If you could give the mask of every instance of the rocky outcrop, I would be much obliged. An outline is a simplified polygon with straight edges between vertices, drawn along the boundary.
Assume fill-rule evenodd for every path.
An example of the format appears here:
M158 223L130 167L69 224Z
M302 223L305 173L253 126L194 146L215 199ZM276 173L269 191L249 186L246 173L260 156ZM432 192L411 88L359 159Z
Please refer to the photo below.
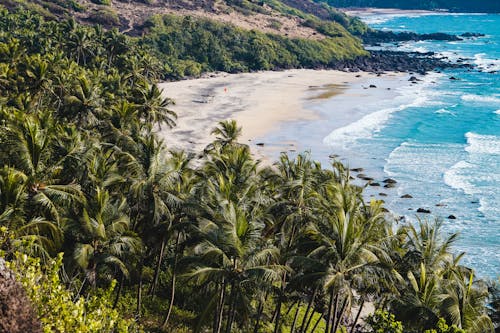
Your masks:
M20 283L18 283L15 279L14 273L5 266L5 261L0 257L0 332L17 333L35 333L42 332L40 323L37 317L30 301Z
M404 42L409 41L437 40L440 41L459 41L463 39L457 36L439 32L426 34L420 34L412 32L402 32L396 33L392 31L373 30L369 30L361 36L360 36L365 44L370 45L376 45L382 43Z

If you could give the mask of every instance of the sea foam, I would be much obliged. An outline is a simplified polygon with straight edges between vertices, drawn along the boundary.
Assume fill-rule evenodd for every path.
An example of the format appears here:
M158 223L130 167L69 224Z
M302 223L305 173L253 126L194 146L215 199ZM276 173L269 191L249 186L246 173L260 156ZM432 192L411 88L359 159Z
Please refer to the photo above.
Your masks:
M500 98L493 96L487 96L472 94L465 94L460 98L464 101L470 102L487 103L500 103Z

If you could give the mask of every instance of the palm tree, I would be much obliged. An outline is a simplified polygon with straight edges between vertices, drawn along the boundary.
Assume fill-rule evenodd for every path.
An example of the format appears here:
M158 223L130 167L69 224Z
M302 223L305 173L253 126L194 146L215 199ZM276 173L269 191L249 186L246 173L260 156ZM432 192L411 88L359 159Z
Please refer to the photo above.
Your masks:
M473 271L462 267L454 267L451 278L441 281L444 285L444 292L441 296L441 315L448 320L448 322L466 330L468 332L475 333L484 332L494 333L494 327L491 320L487 314L485 305L489 294L487 286L485 282L480 280L474 280L475 276Z
M69 95L65 96L64 101L66 111L62 115L71 121L75 118L77 125L87 128L95 126L99 123L100 117L100 112L102 111L103 103L100 87L92 82L93 81L86 76L82 75L77 77L73 88Z
M81 219L78 221L71 221L67 227L71 232L76 233L78 241L73 251L73 259L77 264L85 273L85 277L82 284L82 289L86 281L94 286L98 278L98 273L106 267L113 268L126 277L130 274L124 261L125 256L132 254L139 253L141 246L141 242L135 233L133 233L130 227L130 221L126 213L127 205L125 197L118 201L113 201L109 193L101 188L97 187L92 200L89 200L83 210Z
M174 127L177 116L174 112L169 109L169 106L173 104L173 100L162 96L162 92L157 85L146 83L148 82L143 82L140 86L139 90L140 94L137 98L135 102L138 106L139 114L140 118L147 124L156 124L161 128L161 124L165 124L170 128Z
M218 123L218 126L213 129L211 133L212 135L216 135L216 140L204 150L209 151L215 148L221 151L227 146L231 146L235 145L242 132L242 128L238 126L235 120L226 120Z
M84 202L84 198L78 185L72 182L66 183L59 183L63 166L69 160L77 157L79 149L67 149L66 145L72 145L57 136L65 133L64 129L54 124L48 114L41 118L35 115L25 115L15 112L10 117L10 124L4 128L4 136L0 139L4 149L0 157L0 163L13 165L18 170L24 173L27 179L26 189L28 193L27 205L27 213L32 216L40 216L45 213L47 218L61 225L60 207L72 203ZM72 140L79 140L73 136Z
M281 266L266 264L273 261L276 250L272 248L260 247L262 225L259 221L253 220L242 209L231 202L221 203L217 210L210 211L207 218L200 221L199 233L203 240L195 247L194 252L198 259L189 272L184 275L200 285L208 281L217 282L219 292L213 295L217 310L213 326L215 332L220 333L223 323L224 306L228 306L225 332L231 332L236 314L239 311L239 318L247 318L251 306L249 300L254 292L251 288L258 288L260 282L267 284L277 281L280 277Z

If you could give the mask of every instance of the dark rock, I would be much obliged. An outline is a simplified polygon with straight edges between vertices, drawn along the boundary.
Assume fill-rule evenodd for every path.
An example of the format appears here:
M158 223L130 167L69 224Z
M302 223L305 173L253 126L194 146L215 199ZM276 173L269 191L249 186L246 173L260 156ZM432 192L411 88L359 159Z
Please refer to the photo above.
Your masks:
M467 38L476 37L483 37L486 35L482 33L475 33L467 32L462 34L459 36Z
M40 323L36 313L23 287L16 279L14 273L7 268L4 260L0 257L0 332L17 333L31 332L36 333L42 332Z
M459 79L453 76L452 76L448 79L453 80L459 80Z
M408 208L409 211L415 210L412 208Z
M375 183L371 183L368 185L375 187L381 186L380 185L380 183L374 182Z
M421 213L430 214L431 212L430 210L422 208L418 208L417 211L417 213Z
M374 179L370 177L362 177L361 179L365 180L366 181L373 181Z
M380 196L386 197L388 195L385 193L379 193Z
M456 219L456 216L452 215L450 215L449 214L448 219Z
M265 144L261 142L260 143L256 143L257 146L259 146L263 147Z
M438 207L444 207L448 205L445 204L439 203L434 206Z
M394 188L395 186L395 184L391 183L387 183L389 184L384 185L384 188Z
M361 168L353 168L351 169L350 170L350 171L355 172L361 172L365 169Z
M362 179L363 179L368 176L364 175L366 174L361 173L359 174L355 177Z
M400 197L403 198L409 198L407 199L412 198L413 198L410 194L406 194Z
M416 76L411 76L408 81L414 82L421 81L421 80L415 77Z
M396 180L389 178L388 178L384 180L383 183L388 184L396 184L397 182Z
M372 84L368 86L370 87L368 88L377 88L377 86Z
M339 157L340 156L336 154L333 154L329 155L330 160L331 159L334 159Z

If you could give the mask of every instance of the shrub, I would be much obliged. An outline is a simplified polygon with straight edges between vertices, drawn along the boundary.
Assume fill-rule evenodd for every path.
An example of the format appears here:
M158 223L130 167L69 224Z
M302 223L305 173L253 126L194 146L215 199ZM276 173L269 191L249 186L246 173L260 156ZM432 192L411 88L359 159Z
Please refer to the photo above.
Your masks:
M13 261L9 263L9 268L13 270L34 306L42 324L44 332L56 332L107 333L116 332L121 333L137 331L132 320L125 320L120 317L118 311L111 307L111 294L115 284L114 282L108 290L97 290L85 300L83 297L77 297L74 303L75 295L71 292L60 282L59 271L62 265L62 253L56 259L43 266L47 268L44 272L39 259L34 259L18 253Z
M403 326L401 322L396 320L394 315L386 311L380 310L376 310L376 312L367 318L367 322L371 329L368 333L403 333Z

